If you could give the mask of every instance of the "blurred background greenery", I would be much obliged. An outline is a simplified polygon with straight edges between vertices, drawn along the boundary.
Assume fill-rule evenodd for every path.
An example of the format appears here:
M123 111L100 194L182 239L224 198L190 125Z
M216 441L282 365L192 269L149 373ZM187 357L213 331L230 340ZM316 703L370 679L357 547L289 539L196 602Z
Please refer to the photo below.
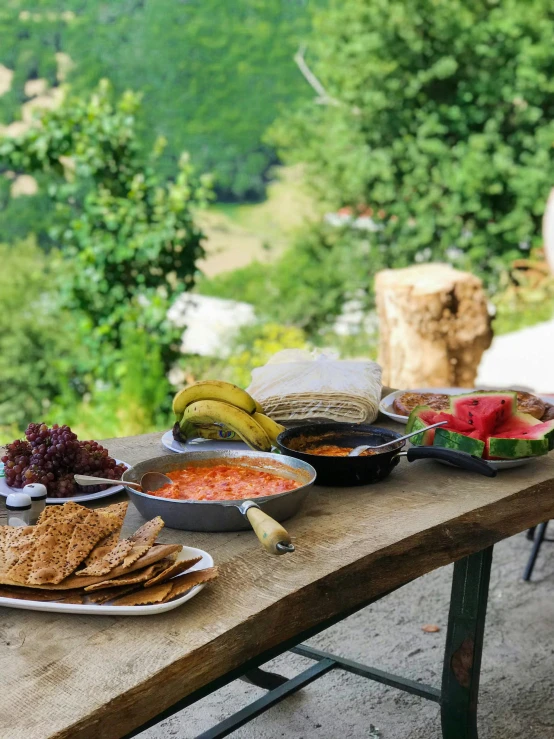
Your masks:
M231 4L221 0L122 0L116 3L43 0L5 0L0 13L0 442L21 434L29 421L68 422L80 435L98 438L168 428L174 384L212 376L248 385L251 370L281 348L332 346L344 356L375 356L377 336L374 318L373 274L381 268L440 260L482 276L496 310L495 331L502 334L553 316L554 288L541 259L540 221L552 182L554 151L554 12L550 0L240 0ZM249 303L256 321L233 333L224 349L207 356L182 352L181 333L166 313L184 292Z

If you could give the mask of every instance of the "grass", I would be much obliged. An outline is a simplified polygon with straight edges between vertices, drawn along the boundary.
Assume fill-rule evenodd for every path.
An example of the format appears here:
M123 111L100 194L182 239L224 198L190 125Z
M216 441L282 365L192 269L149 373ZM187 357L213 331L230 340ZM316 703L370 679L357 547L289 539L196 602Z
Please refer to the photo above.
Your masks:
M267 186L267 199L262 202L253 204L239 204L217 203L199 216L199 221L207 236L206 248L207 256L198 266L208 279L248 265L256 261L267 263L277 259L289 245L292 232L306 220L316 218L315 205L303 189L302 167L291 167L276 167L273 171L274 180ZM199 280L198 292L202 292L202 280Z

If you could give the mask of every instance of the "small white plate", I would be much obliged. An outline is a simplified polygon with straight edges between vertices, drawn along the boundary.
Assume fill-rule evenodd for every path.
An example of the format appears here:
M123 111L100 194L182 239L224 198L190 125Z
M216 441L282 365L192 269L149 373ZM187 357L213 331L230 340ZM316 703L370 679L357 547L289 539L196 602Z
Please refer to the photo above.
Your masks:
M72 497L62 498L46 497L46 504L63 504L67 502L84 503L94 500L105 498L120 492L125 488L120 484L111 486L104 490L86 495L80 495ZM7 498L8 494L22 492L22 489L9 487L5 481L4 470L4 464L0 462L0 496ZM123 464L127 470L131 465L116 459L116 464Z
M219 441L200 438L191 440L185 443L177 442L173 436L172 429L163 434L161 441L163 446L170 451L180 453L191 451L201 451L237 449L250 449L244 442L234 441L227 441L223 440Z
M407 390L399 390L389 394L382 399L379 408L380 412L391 419L399 423L405 424L408 420L408 416L400 415L395 412L393 408L394 400L405 392L446 394L447 395L468 394L480 390L477 388L472 389L455 387L447 387L445 388L419 388ZM536 395L547 403L554 403L554 396ZM512 459L507 461L511 463Z
M146 605L125 606L87 604L67 604L51 602L43 602L0 597L0 606L28 610L88 615L132 616L143 615L153 615L171 610L178 607L198 594L204 588L205 583L196 586L180 597L166 603ZM214 566L214 561L210 554L203 550L191 547L183 547L176 560L187 559L199 556L203 558L186 572L205 569Z
M381 401L379 408L380 412L396 422L404 424L408 421L408 416L401 415L395 412L393 408L394 400L405 392L424 393L431 393L452 395L475 392L467 388L447 387L449 388L421 388L406 390L398 390L384 397Z

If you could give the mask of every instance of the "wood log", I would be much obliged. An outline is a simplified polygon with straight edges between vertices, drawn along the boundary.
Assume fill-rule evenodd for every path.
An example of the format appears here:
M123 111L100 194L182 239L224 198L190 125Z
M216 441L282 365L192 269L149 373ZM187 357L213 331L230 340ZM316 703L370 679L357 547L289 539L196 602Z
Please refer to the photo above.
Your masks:
M554 187L550 192L547 202L543 218L543 241L545 257L550 269L551 273L554 274Z
M425 264L397 270L383 270L376 275L375 282L380 334L379 345L379 362L383 369L383 383L396 388L441 387L452 386L473 387L482 353L491 345L492 332L486 297L480 280L472 274L456 270L445 264Z

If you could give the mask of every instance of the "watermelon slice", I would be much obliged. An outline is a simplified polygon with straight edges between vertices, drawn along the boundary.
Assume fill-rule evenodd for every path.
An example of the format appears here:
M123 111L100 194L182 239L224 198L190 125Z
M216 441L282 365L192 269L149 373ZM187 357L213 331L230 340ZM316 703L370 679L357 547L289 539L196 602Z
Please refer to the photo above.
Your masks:
M407 426L407 432L422 429L422 433L412 437L411 442L416 445L433 445L465 451L475 456L481 456L491 459L511 459L545 454L554 447L554 421L541 422L531 415L517 412L517 395L512 392L498 392L490 393L479 392L458 396L453 396L451 400L452 409L450 413L434 410L428 406L417 407L411 414ZM427 426L443 420L448 422L445 426L437 429L426 430Z
M485 450L485 442L478 438L476 430L466 434L455 432L444 427L440 427L436 429L433 445L449 449L466 452L477 457L482 457Z
M406 426L406 434L422 428L422 433L415 436L410 440L412 444L420 446L428 446L434 443L436 429L423 430L428 426L441 421L447 421L447 425L441 428L467 433L471 433L474 429L471 425L463 422L448 413L434 410L428 406L418 406L411 413Z
M467 423L479 432L480 436L484 439L491 435L496 429L517 413L517 394L513 392L478 392L455 396L451 396L450 403L451 413L458 419Z
M554 421L541 422L528 414L518 413L496 430L493 435L487 439L486 456L493 458L515 458L540 455L545 454L554 447Z

